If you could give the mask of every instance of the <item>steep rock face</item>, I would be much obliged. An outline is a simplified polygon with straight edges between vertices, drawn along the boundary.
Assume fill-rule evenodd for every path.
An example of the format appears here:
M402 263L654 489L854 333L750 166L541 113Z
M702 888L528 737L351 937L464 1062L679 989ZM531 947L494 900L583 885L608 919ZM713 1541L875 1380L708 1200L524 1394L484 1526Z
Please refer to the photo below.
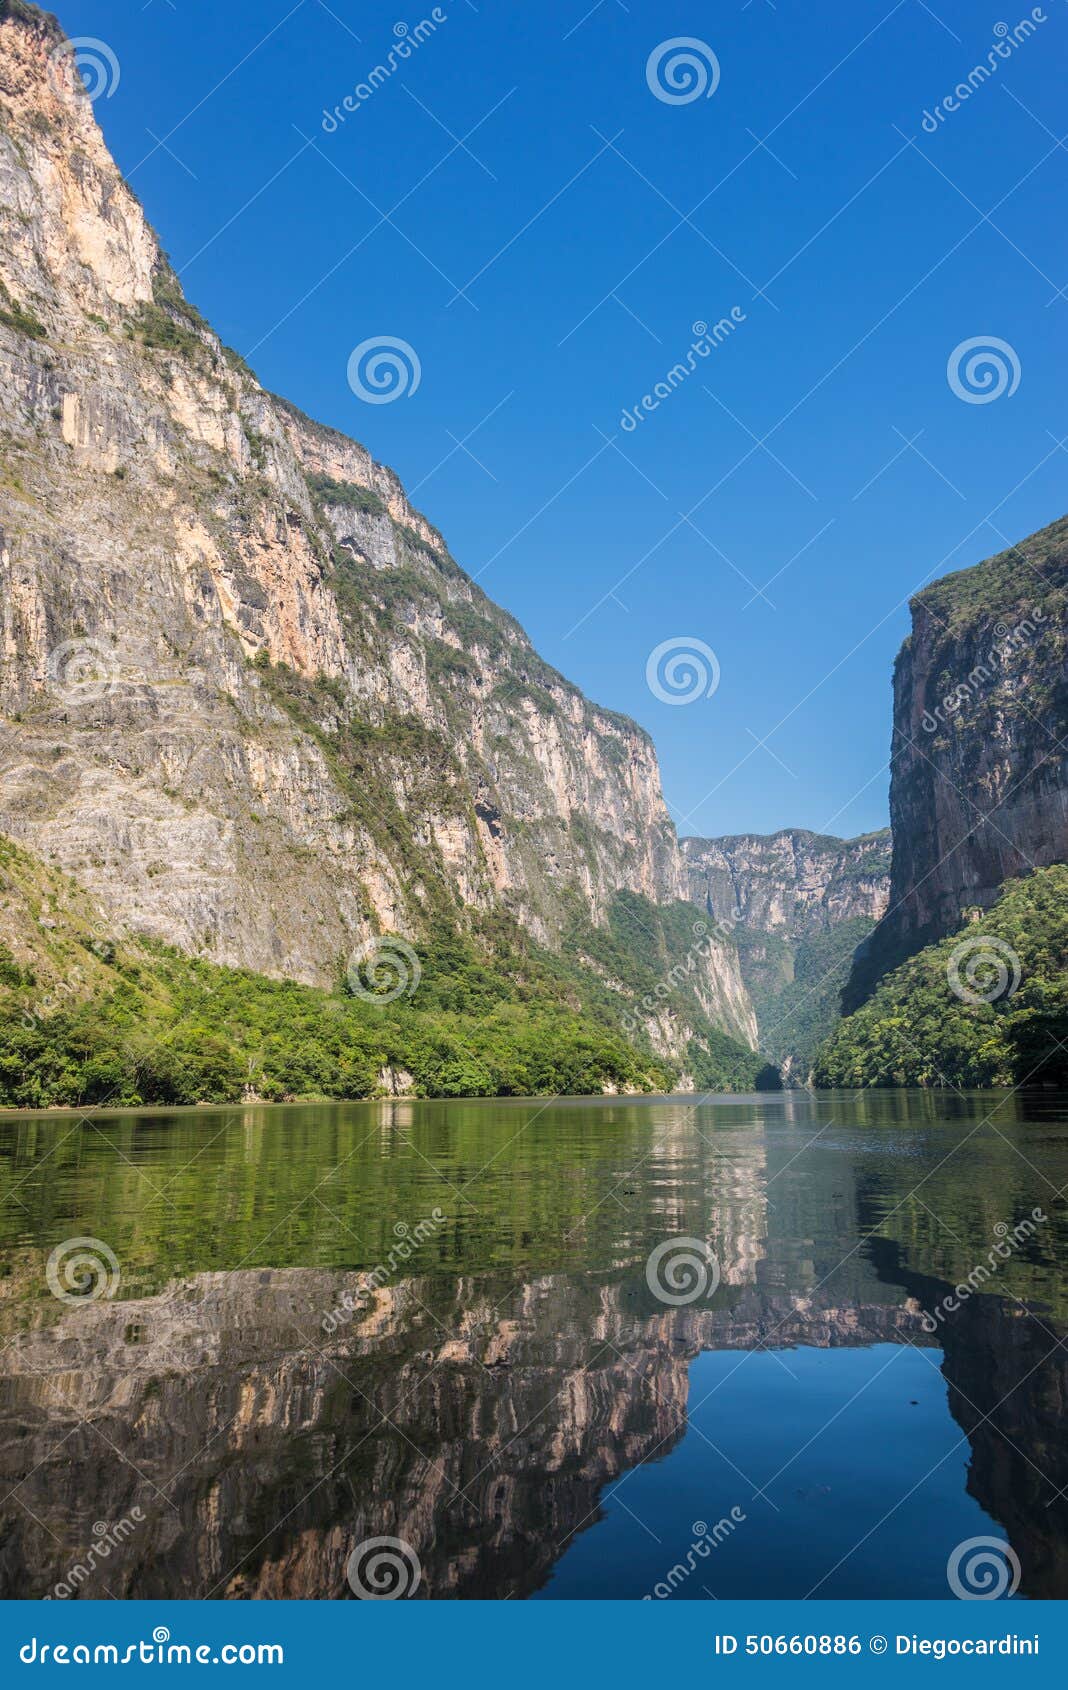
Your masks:
M376 929L418 936L435 917L457 922L502 909L551 946L575 902L597 923L623 888L665 904L685 897L687 880L649 737L632 722L593 705L537 656L519 626L475 588L390 472L360 446L268 394L188 304L136 201L119 176L55 25L23 5L0 7L0 423L4 442L0 521L0 829L81 880L119 927L149 933L221 961L323 983L354 944ZM755 1027L732 947L715 940L702 963L705 996L731 1031L750 1039Z
M847 1010L862 1003L886 970L957 928L966 909L992 905L1006 879L1068 859L1068 774L1063 743L1068 722L1068 681L1065 670L1065 614L1068 583L1068 519L1062 519L1002 554L936 582L912 602L912 631L895 664L891 773L892 877L888 913L858 956L843 1002Z
M885 829L847 841L798 829L788 829L772 835L741 835L710 839L686 838L680 842L689 873L690 898L722 921L738 918L745 927L766 932L780 932L794 940L854 918L880 919L886 908L890 873L890 831Z
M890 833L887 829L846 841L791 828L770 836L746 835L706 840L689 837L681 842L690 877L690 896L718 920L732 926L740 951L743 977L757 1013L760 1048L780 1067L787 1083L804 1085L815 1049L837 1018L839 996L849 973L853 952L886 910L890 877Z

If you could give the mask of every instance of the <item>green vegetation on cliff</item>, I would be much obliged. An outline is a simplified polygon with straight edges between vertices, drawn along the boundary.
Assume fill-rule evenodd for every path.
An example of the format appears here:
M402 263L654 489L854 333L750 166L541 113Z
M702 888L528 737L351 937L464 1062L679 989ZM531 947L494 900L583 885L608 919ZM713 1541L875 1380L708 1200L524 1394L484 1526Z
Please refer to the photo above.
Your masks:
M1062 613L1057 619L1062 625L1065 606L1064 567L1068 557L1068 517L1062 517L1021 542L973 566L940 577L917 593L912 604L926 609L950 637L958 637L961 631L977 627L985 630L993 620L1021 617L1037 602L1048 609L1051 597L1053 609Z
M0 0L0 22L10 21L34 27L40 27L46 35L56 39L63 39L63 30L54 14L47 12L26 0Z
M813 1078L819 1087L889 1086L974 1087L1068 1082L1068 865L1053 865L1006 884L998 903L986 912L970 911L958 932L926 948L887 975L869 1001L843 1021L817 1056Z
M569 956L578 958L606 983L599 1004L619 1024L641 1023L646 1015L668 1020L690 1031L685 1040L685 1065L697 1089L705 1091L746 1091L778 1088L781 1083L777 1068L716 1025L703 1005L687 960L709 941L710 925L695 905L681 901L657 906L640 894L622 891L613 898L605 927L595 927L574 899L566 949Z
M780 933L738 928L734 931L741 955L742 973L758 1019L762 1052L776 1065L789 1061L791 1078L794 1084L805 1084L816 1050L838 1020L840 995L849 973L854 951L873 929L874 921L865 917L854 917L828 928L815 931L797 940Z
M308 1098L366 1098L399 1089L426 1097L539 1096L670 1089L679 1071L623 1032L621 1008L647 979L631 967L621 996L592 971L538 947L506 915L489 915L468 935L441 925L413 951L396 938L382 937L379 968L361 971L354 990L340 958L337 988L328 990L213 964L145 938L110 938L90 901L72 882L0 838L0 1105L24 1108L233 1102L249 1094L272 1101ZM757 1056L697 1017L698 1083L716 1089L751 1089L761 1063ZM400 977L394 957L415 988L390 999Z
M103 996L34 1017L31 993L6 1013L0 1035L0 1100L17 1107L177 1104L240 1100L246 1093L274 1101L290 1098L362 1098L378 1095L389 1086L428 1097L581 1094L613 1089L658 1090L670 1085L670 1071L588 1018L551 1003L523 1004L499 995L485 1013L398 1002L377 1007L359 999L195 961L161 947L154 956L144 944L136 962L120 953L115 960L115 987Z
M621 1035L564 1004L514 994L470 957L451 956L447 990L436 990L430 958L415 996L381 1004L195 960L142 940L132 949L116 949L110 988L78 1002L44 997L30 985L0 985L0 1101L12 1107L107 1106L237 1101L247 1094L274 1101L290 1098L366 1098L393 1089L431 1097L600 1093L606 1089L661 1090L670 1086L669 1068L631 1048Z

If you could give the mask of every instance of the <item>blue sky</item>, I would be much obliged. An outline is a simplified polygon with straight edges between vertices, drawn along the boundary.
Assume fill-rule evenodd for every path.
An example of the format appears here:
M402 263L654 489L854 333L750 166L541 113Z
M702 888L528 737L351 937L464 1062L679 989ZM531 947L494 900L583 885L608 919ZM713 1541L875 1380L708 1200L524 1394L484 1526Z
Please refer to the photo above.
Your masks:
M68 34L106 41L122 74L95 112L195 302L273 389L361 440L396 469L465 568L524 623L541 652L599 702L635 716L657 739L667 797L682 832L709 834L795 825L850 835L886 823L891 663L908 625L906 599L924 580L976 562L1068 509L1064 364L1068 322L1068 151L1060 145L1068 24L1066 0L1004 10L972 0L724 0L720 6L605 0L445 0L419 45L333 128L322 121L434 8L336 0L71 0L57 8ZM419 386L387 404L367 404L348 385L352 349L385 336L407 341L419 361ZM656 696L647 681L648 654L665 641L701 642L718 660L719 687L685 706ZM620 422L691 351L695 325L731 317L732 331L631 430ZM1004 375L977 393L946 375L957 347L995 336ZM698 42L689 82L670 80L678 37ZM996 66L961 102L952 93L978 63Z

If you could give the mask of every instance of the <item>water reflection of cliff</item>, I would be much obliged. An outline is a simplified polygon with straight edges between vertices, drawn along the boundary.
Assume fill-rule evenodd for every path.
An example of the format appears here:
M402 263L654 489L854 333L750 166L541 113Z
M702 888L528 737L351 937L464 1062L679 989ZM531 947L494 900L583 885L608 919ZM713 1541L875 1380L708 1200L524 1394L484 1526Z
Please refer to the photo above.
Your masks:
M410 1542L424 1567L421 1593L439 1597L524 1596L542 1585L575 1534L595 1520L603 1487L632 1467L669 1454L686 1429L689 1362L701 1351L907 1343L944 1348L949 1407L971 1447L968 1489L1008 1533L1022 1564L1024 1594L1068 1597L1068 1450L1063 1439L1068 1363L1058 1333L1007 1296L976 1296L933 1336L920 1321L961 1271L953 1238L985 1238L995 1214L1012 1214L1014 1162L947 1186L951 1166L932 1156L932 1178L914 1201L916 1136L906 1135L902 1157L851 1127L811 1126L803 1099L761 1104L776 1130L763 1133L724 1108L713 1121L675 1107L658 1109L639 1146L596 1138L585 1117L563 1183L546 1150L475 1214L455 1211L423 1259L361 1300L352 1319L325 1322L362 1278L339 1267L278 1266L189 1273L163 1289L162 1255L113 1213L124 1266L126 1300L63 1305L45 1295L41 1252L8 1252L9 1275L0 1284L0 1325L12 1336L0 1353L0 1596L48 1594L80 1563L91 1570L74 1584L81 1596L345 1597L345 1563L360 1540L387 1534ZM650 1247L674 1233L712 1239L723 1276L713 1299L668 1309L651 1296L642 1270ZM251 1252L243 1236L230 1241L220 1220L201 1252L178 1230L179 1261L238 1262ZM313 1261L311 1228L334 1222L298 1209L293 1238L274 1236L280 1260ZM1057 1260L1045 1238L1028 1268L1028 1293L1050 1300ZM263 1181L240 1182L218 1177L228 1215L244 1215ZM91 1558L95 1526L134 1520L117 1553ZM350 1189L377 1194L396 1161L363 1165ZM179 1214L201 1214L211 1182L182 1202ZM492 1151L479 1137L465 1152L473 1171ZM370 1230L366 1200L354 1217L356 1231ZM408 1213L426 1200L412 1184Z
M928 1341L943 1346L949 1409L971 1446L966 1489L1003 1528L1021 1560L1021 1594L1037 1598L1062 1599L1068 1596L1068 1498L1068 1445L1065 1435L1068 1412L1068 1335L1062 1322L1051 1320L1042 1308L1016 1298L984 1294L957 1300ZM937 1310L951 1286L910 1269L897 1244L875 1239L870 1252L874 1264L887 1282L900 1285L908 1297L928 1310Z
M664 1310L651 1299L640 1276L601 1284L551 1274L518 1288L504 1280L417 1280L377 1291L353 1321L327 1337L320 1323L357 1279L313 1269L207 1274L146 1301L72 1306L55 1326L24 1335L6 1351L2 1389L2 1480L15 1490L0 1507L0 1584L4 1595L45 1595L86 1554L96 1523L143 1516L119 1552L99 1561L79 1594L124 1596L336 1597L344 1594L348 1553L365 1536L394 1535L411 1543L422 1560L425 1592L440 1597L525 1595L541 1583L577 1528L593 1518L602 1486L636 1463L668 1453L685 1428L688 1364L700 1348L749 1349L773 1331L776 1345L832 1346L906 1340L927 1345L914 1298L839 1304L823 1293L799 1297L753 1284L721 1291L713 1305ZM1027 1373L1049 1346L1032 1323L986 1297L972 1304L964 1326L946 1334L951 1406L972 1440L974 1492L1009 1529L1034 1594L1065 1595L1064 1502L1047 1510L1048 1492L1068 1478L1057 1434L1065 1386L1064 1361ZM1014 1378L1024 1381L995 1408Z

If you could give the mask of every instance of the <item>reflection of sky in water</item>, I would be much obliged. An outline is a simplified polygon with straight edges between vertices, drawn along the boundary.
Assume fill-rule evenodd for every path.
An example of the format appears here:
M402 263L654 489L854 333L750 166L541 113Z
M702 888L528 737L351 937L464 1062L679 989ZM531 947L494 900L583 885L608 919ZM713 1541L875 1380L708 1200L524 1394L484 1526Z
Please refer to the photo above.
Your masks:
M602 1519L574 1541L541 1594L550 1597L627 1597L654 1594L674 1565L684 1565L687 1578L668 1588L673 1599L772 1597L947 1597L946 1558L961 1540L997 1531L992 1521L964 1489L969 1445L948 1408L939 1352L881 1344L869 1348L703 1353L690 1365L689 1427L681 1443L659 1463L637 1466L604 1491ZM727 1522L709 1553L686 1554L721 1521Z

